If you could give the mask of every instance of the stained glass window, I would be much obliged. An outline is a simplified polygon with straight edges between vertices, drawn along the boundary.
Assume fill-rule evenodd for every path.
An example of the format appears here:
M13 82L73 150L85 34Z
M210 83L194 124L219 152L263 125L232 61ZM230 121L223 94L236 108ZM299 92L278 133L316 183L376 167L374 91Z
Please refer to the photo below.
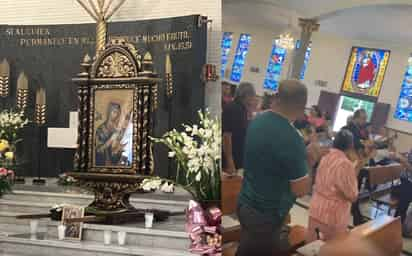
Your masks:
M276 44L273 44L273 45L267 68L267 70L264 82L264 88L276 91L278 87L281 75L282 67L286 57L287 51L286 49L276 46Z
M300 76L300 80L303 80L305 75L305 73L309 60L311 53L312 42L310 42L306 52L305 55L304 63L302 68ZM295 49L299 49L301 44L299 39L298 41L297 39Z
M240 82L243 73L243 69L245 64L246 58L251 40L251 35L247 34L241 34L239 40L236 51L233 64L232 67L232 71L231 75L230 80L234 82Z
M402 120L412 122L412 53L408 59L408 64L402 84L401 90L398 102L396 108L395 112L394 117L400 120Z
M226 67L228 60L229 54L232 46L233 38L233 33L229 32L224 32L223 35L221 45L221 76L223 79L225 72Z

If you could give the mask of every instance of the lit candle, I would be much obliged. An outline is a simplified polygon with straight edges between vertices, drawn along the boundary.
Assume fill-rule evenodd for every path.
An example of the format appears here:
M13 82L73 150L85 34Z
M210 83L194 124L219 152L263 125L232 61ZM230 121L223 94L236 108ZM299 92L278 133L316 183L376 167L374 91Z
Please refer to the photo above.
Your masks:
M171 74L172 72L172 68L171 59L169 54L166 54L165 67L165 73L167 74Z
M27 90L28 88L28 79L25 73L24 72L23 70L19 75L17 83L17 89L20 90Z
M36 93L36 105L46 105L46 101L45 90L44 88L39 88Z
M27 105L28 91L28 79L24 72L22 71L19 75L17 82L17 103L16 105L19 110L24 112L25 109Z
M0 97L7 97L9 93L9 83L10 67L8 62L6 59L2 59L4 60L0 63Z

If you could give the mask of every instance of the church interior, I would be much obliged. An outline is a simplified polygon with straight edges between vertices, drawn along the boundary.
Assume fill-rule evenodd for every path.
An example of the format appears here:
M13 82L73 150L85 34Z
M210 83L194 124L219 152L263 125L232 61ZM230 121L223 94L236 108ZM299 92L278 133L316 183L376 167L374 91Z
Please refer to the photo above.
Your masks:
M221 25L221 2L216 0L210 1L163 0L158 1L97 0L25 1L2 1L2 15L0 22L0 255L138 255L181 256L221 250L221 233L217 227L220 220L220 135L220 91L217 73ZM193 221L193 216L203 216L203 223ZM207 232L199 232L204 226L209 228ZM191 132L185 132L190 128L197 128Z
M385 256L412 255L412 170L412 34L407 27L411 24L411 0L156 0L32 0L4 1L0 18L0 256L38 256L43 255L116 256L125 255L148 256L222 255L359 256Z
M310 119L316 111L326 122L326 134L315 126L316 140L321 148L328 148L336 133L347 124L358 108L366 110L367 122L372 134L384 133L391 141L391 150L407 157L412 148L412 107L411 88L409 82L411 67L411 36L406 27L410 18L409 12L412 7L410 1L324 1L320 0L302 1L245 1L223 0L222 12L223 24L221 73L222 77L222 106L230 104L243 82L253 83L258 99L253 111L258 112L265 110L265 100L276 94L282 80L291 78L301 80L308 88L306 111L307 120L312 124ZM398 162L382 163L364 166L367 178L359 180L358 206L360 211L361 221L349 220L350 234L362 232L374 226L371 237L366 237L385 249L383 255L412 255L412 240L407 234L407 219L398 220L399 203L411 193L401 189L397 195L395 189L401 182L406 166ZM244 177L241 170L234 174L228 174L222 178L223 226L226 231L224 249L225 255L234 255L240 241L241 227L237 213L240 209L232 199L239 197ZM302 247L308 227L311 203L316 189L315 184L308 196L299 197L288 214L289 242L296 247ZM320 244L296 251L294 247L285 255L318 255ZM308 172L315 181L317 165ZM373 160L383 160L379 154ZM368 253L356 255L379 255ZM350 252L341 255L355 255Z

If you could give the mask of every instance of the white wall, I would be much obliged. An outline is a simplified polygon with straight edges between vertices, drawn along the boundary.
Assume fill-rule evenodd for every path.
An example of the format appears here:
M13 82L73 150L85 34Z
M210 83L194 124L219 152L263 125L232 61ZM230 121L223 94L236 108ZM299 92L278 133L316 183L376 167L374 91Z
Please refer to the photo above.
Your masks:
M234 56L239 38L241 33L247 33L251 34L251 42L246 59L242 80L251 82L255 84L257 93L262 96L264 92L263 84L266 73L266 70L274 40L280 33L284 32L283 29L275 27L271 29L253 26L235 24L224 20L223 27L225 32L234 32L232 48L230 52L229 59L226 67L225 78L230 79L230 71L232 67ZM289 70L290 57L292 52L288 52L282 71L282 78L286 78ZM250 67L259 67L259 73L250 72Z
M222 14L221 9L222 7L221 0L128 0L113 17L110 21L123 21L132 20L153 19L198 14L206 16L213 21L210 28L208 43L208 62L213 64L220 65L220 43L222 27ZM0 16L0 24L32 25L49 24L66 24L89 23L94 22L83 9L75 0L21 0L17 1L7 0L1 0L1 6L2 12ZM206 85L206 103L213 113L220 113L220 88L217 82Z
M304 82L309 86L309 100L308 105L317 104L320 91L323 90L339 93L341 87L349 56L352 46L361 46L365 47L389 49L391 53L382 88L379 99L382 102L391 104L391 110L387 125L390 128L404 132L412 133L412 123L396 120L393 116L393 112L396 106L409 54L412 53L412 47L405 45L401 45L389 44L381 42L370 42L350 40L335 36L319 33L313 33L312 42L312 52L306 72ZM250 33L252 36L252 40L246 63L244 70L244 75L242 80L251 82L255 84L258 95L263 93L263 84L273 39L286 30L273 27L274 28L256 27L249 27L238 23L224 22L223 26L225 31L234 32L234 40L229 61L227 68L231 68L233 58L233 54L236 48L238 38L240 33ZM398 141L400 150L406 150L412 147L412 136L401 135ZM282 78L286 78L290 68L289 57L282 70ZM325 88L318 87L314 84L316 80L328 81L328 86ZM251 73L249 69L252 65L260 68L260 73ZM289 52L288 57L292 56L294 52Z

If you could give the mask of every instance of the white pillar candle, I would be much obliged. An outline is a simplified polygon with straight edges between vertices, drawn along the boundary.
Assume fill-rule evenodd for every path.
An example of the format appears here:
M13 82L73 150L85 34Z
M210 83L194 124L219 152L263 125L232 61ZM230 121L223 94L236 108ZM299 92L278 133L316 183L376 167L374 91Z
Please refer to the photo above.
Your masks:
M66 226L61 224L62 225L60 225L56 228L58 228L58 238L59 240L63 240L65 237Z
M106 245L110 245L111 243L111 237L112 231L110 230L104 230L104 244Z
M146 212L145 215L145 228L152 228L154 215L152 212Z
M37 233L38 231L39 220L35 219L31 220L30 221L30 234L32 234L32 235Z
M121 246L125 245L126 239L126 232L124 231L119 231L118 234L118 244Z

